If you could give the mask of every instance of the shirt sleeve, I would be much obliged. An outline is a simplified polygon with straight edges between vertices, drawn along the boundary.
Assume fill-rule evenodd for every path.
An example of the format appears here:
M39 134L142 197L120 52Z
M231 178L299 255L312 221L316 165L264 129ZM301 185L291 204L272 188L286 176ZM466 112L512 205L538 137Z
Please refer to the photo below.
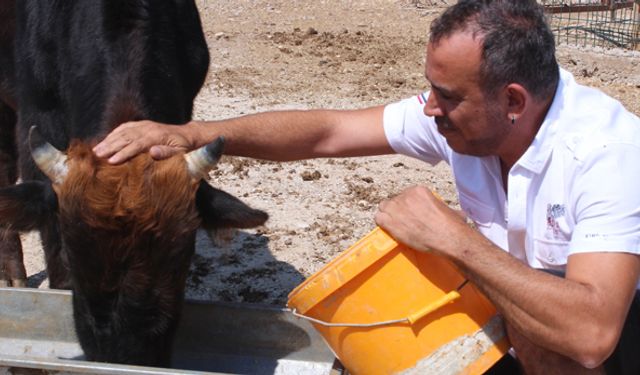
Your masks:
M430 164L434 165L443 160L449 161L450 151L443 136L439 134L433 117L426 116L423 111L429 92L428 92L387 105L384 110L384 129L387 140L395 152L422 160Z
M572 188L572 192L574 196L576 224L570 243L569 254L589 252L624 252L640 254L640 162L640 147L634 144L615 143L602 145L599 151L593 152L583 161L581 168Z

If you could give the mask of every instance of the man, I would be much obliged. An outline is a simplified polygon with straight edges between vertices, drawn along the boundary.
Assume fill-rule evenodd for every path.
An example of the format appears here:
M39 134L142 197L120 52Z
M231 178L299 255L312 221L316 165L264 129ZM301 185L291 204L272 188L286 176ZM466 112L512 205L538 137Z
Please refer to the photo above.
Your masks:
M535 0L461 1L432 23L424 74L432 86L428 93L385 106L348 111L319 110L271 112L222 121L192 122L183 126L168 126L147 121L122 125L95 148L97 154L117 164L147 149L156 159L200 146L220 135L226 136L228 154L283 161L319 157L379 155L398 152L435 164L443 160L452 166L462 209L476 225L475 230L424 187L413 187L380 204L375 221L399 241L419 251L432 250L452 260L491 300L504 316L517 359L527 373L640 373L637 351L640 347L635 295L640 273L640 127L640 119L623 108L621 104L599 92L577 84L569 73L558 68L552 35ZM632 313L624 324L633 301Z

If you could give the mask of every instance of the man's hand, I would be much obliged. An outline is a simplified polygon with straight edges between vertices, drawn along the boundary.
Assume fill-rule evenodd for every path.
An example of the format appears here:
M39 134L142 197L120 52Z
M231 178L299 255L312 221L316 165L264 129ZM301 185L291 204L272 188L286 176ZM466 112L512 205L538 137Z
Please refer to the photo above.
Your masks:
M153 159L165 159L181 151L188 151L197 147L194 141L193 132L197 130L190 124L180 126L163 124L150 121L141 121L137 122L128 122L121 125L111 132L105 139L95 146L93 150L98 157L108 158L110 164L119 164L147 150Z
M464 248L464 244L477 232L467 225L463 215L449 207L439 199L427 188L423 186L415 186L404 191L398 196L381 202L378 211L375 216L375 222L398 241L416 250L423 251L433 250L450 255Z

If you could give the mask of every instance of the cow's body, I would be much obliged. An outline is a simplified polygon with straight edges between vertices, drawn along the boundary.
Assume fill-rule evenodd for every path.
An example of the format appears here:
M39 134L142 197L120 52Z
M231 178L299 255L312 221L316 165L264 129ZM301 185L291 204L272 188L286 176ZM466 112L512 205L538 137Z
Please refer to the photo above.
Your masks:
M71 139L87 140L102 137L121 122L146 118L168 123L181 124L190 120L193 100L204 80L208 66L208 51L194 2L185 0L144 1L140 0L6 0L0 6L0 65L0 75L3 83L0 89L0 128L3 143L0 151L3 155L0 183L6 186L16 181L16 159L22 180L45 180L43 176L33 163L28 151L27 134L31 126L37 125L46 139L59 149L66 150ZM40 229L46 256L50 287L65 288L70 287L60 247L58 229L56 223L49 223ZM5 281L24 279L24 272L10 259L22 258L15 254L20 245L11 245L5 256ZM16 118L17 150L11 141Z
M41 234L51 287L74 289L74 311L79 339L88 358L94 360L167 366L171 339L180 311L186 274L194 247L195 230L200 225L211 227L245 227L259 225L267 219L264 213L250 209L234 198L185 173L182 159L154 163L145 154L122 166L109 166L91 153L89 146L122 122L147 118L166 123L181 124L190 120L193 101L205 78L209 58L196 7L192 0L7 0L0 4L0 161L0 186L8 186L15 182L19 174L25 183L0 189L0 224L18 230L38 229ZM35 124L44 140L60 150L68 150L68 177L56 182L35 164L30 152L29 129ZM0 282L22 285L25 276L18 234L7 230L0 251Z
M14 45L15 33L15 5L14 0L0 2L0 187L5 187L14 184L18 178L17 163L17 148L15 142L15 129L17 118L16 110L15 83ZM26 274L23 262L21 243L17 232L6 230L0 243L0 286L12 285L19 286L24 286L26 281Z

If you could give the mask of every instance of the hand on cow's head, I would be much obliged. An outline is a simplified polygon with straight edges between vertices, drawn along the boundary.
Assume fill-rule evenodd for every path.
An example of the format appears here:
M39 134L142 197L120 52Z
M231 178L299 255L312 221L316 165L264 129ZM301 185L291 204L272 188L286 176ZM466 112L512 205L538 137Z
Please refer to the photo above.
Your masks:
M99 158L108 158L109 163L115 165L123 163L140 154L146 152L153 158L157 160L163 160L180 153L195 149L199 126L189 123L179 126L160 123L148 120L126 122L117 127L92 149Z

